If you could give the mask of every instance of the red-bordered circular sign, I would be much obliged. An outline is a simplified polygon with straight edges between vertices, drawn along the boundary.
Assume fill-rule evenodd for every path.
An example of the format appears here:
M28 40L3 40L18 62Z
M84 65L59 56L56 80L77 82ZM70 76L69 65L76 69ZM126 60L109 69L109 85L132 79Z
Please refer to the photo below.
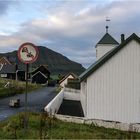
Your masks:
M36 61L38 57L39 52L38 49L34 44L28 42L23 44L19 47L18 52L18 57L20 61L26 64L32 63Z

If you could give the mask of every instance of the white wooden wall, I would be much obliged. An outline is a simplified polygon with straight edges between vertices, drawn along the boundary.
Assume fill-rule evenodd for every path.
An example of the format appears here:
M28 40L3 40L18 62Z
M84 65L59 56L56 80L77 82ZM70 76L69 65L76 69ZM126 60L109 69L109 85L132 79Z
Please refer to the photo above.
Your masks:
M81 97L81 103L83 110L85 118L87 115L87 81L86 80L82 82L81 83L81 95L80 93Z
M87 112L86 116L87 118L98 119L116 121L127 123L140 123L140 44L134 41L131 41L131 42L115 55L108 61L92 74L87 78L87 98L82 95L86 95L83 88L81 88L81 100L84 111L85 112ZM86 101L87 99L87 104L86 106L84 105ZM82 81L81 86L84 85Z
M115 45L107 44L99 45L101 44L97 45L96 50L96 60L97 60L107 53L108 52L115 47L117 46Z

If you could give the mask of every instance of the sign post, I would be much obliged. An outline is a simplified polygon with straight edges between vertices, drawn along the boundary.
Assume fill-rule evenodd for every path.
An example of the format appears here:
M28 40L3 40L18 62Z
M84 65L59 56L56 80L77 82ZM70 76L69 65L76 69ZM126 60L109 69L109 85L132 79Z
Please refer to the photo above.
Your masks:
M24 128L27 129L28 125L27 126L28 122L28 119L27 114L28 116L27 111L27 100L28 86L28 66L29 66L27 62L26 67L26 71L25 75L26 79L25 78L26 82L26 86L25 99L25 113L24 124Z
M18 57L21 62L25 64L26 64L26 71L25 75L26 85L25 100L25 111L24 126L25 130L27 129L28 125L27 109L27 101L28 85L28 70L29 64L35 62L37 60L38 56L39 53L37 47L33 44L28 42L23 44L19 47L18 52Z

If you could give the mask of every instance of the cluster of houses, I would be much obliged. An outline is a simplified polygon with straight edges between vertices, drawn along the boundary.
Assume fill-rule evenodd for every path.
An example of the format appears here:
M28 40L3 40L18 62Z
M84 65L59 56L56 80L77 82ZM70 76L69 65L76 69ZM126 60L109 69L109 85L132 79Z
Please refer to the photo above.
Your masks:
M0 60L0 77L3 78L12 79L14 80L25 81L25 70L22 66L22 68L18 66L18 65L14 63L9 61L6 57L1 57ZM33 83L42 84L48 84L48 80L50 79L50 74L51 74L49 70L47 65L40 65L40 66L30 71L29 71L28 75L28 79ZM66 84L67 86L68 80L69 79L74 79L79 77L75 74L71 72L62 76L61 77L59 83L59 84L61 87L65 87Z
M14 64L9 61L6 57L1 57L0 60L0 77L3 78L11 79L16 80L25 81L25 70L24 68L20 68L17 64L14 63ZM40 66L35 69L34 69L28 73L28 77L31 82L34 83L42 84L46 84L48 80L50 77L50 72L47 67L48 66L42 65L40 65Z

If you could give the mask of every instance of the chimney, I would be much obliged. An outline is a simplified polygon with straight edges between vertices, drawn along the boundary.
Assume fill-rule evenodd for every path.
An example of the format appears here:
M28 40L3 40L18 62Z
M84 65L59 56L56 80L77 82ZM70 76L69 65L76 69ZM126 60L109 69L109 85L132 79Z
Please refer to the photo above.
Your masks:
M121 34L121 42L122 44L125 40L125 35L123 34Z

